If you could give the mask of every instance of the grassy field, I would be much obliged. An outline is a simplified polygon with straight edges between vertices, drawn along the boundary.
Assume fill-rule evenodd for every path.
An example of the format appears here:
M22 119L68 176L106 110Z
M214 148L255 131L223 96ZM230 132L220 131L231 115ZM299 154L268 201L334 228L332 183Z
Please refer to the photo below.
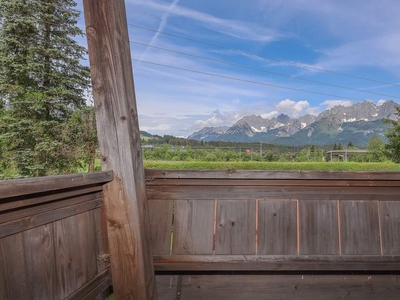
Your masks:
M396 172L400 171L400 164L390 163L392 162L384 163L358 163L350 162L346 163L342 162L264 162L195 162L191 161L187 162L177 161L179 162L163 161L145 161L144 164L145 168L152 169L188 170L267 170L301 171L391 171Z

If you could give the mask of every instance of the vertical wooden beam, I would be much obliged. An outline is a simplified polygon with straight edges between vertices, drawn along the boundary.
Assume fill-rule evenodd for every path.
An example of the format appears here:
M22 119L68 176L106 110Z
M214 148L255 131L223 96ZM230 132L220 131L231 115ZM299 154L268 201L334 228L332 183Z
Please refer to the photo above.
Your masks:
M117 299L157 299L151 246L149 222L139 128L133 79L132 66L124 0L83 0L84 5L86 28L89 50L89 57L92 77L93 93L96 111L97 125L103 170L115 170L115 180L104 188L110 249L111 267L114 290Z

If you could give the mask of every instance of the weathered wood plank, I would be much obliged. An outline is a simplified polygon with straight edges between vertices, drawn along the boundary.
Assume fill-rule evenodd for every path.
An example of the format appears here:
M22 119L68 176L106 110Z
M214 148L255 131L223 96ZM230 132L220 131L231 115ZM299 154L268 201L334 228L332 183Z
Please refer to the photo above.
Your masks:
M0 200L0 212L24 207L36 205L48 202L56 201L60 200L64 201L64 200L69 198L81 196L98 192L102 192L103 188L100 184L97 186L92 186L70 190L66 190L46 193L39 196L30 197L30 195L23 196Z
M391 202L383 201L379 203L380 207L380 218L381 222L383 254L386 255L395 255L400 254L400 202Z
M93 201L89 201L66 207L53 211L49 211L44 213L26 217L17 220L2 224L0 224L0 238L6 236L10 235L26 230L49 223L74 215L90 210L92 210L101 206L102 206L102 199L97 199Z
M382 200L399 201L398 192L398 188L390 187L372 187L368 188L362 187L316 187L282 186L251 186L251 193L248 186L147 186L147 195L148 199L157 200L209 200L216 199L220 200L263 199L280 199L319 200Z
M151 235L153 254L169 254L171 249L171 240L172 222L174 206L174 200L167 201L163 201L155 200L153 201L148 201L150 221Z
M249 200L243 200L241 201L218 201L217 210L216 240L215 253L218 254L255 254L255 216L256 212L255 205L255 201Z
M202 170L164 170L146 169L146 179L149 181L156 179L172 178L181 179L263 179L292 179L315 180L328 179L353 180L356 178L360 180L386 180L390 181L395 180L400 180L400 172L347 172L305 171L272 171L252 170L254 171L240 170L214 171Z
M95 231L96 245L97 270L97 273L100 273L109 268L109 250L107 230L107 224L105 210L103 205L101 208L98 208L92 211Z
M299 300L319 299L330 300L344 299L357 300L361 299L366 300L375 300L379 299L392 300L398 299L400 288L400 276L396 275L283 275L184 275L182 283L182 289L181 300L215 300L226 299L235 300L244 299L248 300L271 299L290 300L294 299Z
M346 180L336 179L303 180L299 179L220 179L216 178L212 179L188 179L165 178L161 179L155 179L146 181L146 186L286 186L291 187L295 186L306 187L344 187L348 188L353 187L400 187L400 181L392 180L368 180L350 179Z
M0 299L8 300L21 299L28 299L29 291L27 285L27 280L25 270L25 265L24 252L22 240L22 234L16 234L0 239Z
M85 299L90 300L95 299L95 297L101 293L111 285L111 281L110 272L107 268L106 270L99 274L89 282L83 286L83 287L76 291L65 299L66 300L81 300Z
M258 220L258 254L263 255L290 255L297 254L297 201L259 201Z
M30 216L31 217L37 214L40 214L46 212L51 211L89 201L92 201L97 199L101 199L102 195L101 193L93 193L91 194L64 199L62 201L58 201L31 206L25 208L21 208L7 212L0 213L0 224L9 222L15 220Z
M175 202L174 227L173 245L172 252L174 254L212 254L213 250L214 226L214 201L211 200L207 201L178 200Z
M154 256L155 270L160 274L163 272L202 271L257 272L270 272L277 273L290 271L301 272L309 272L313 271L324 272L358 272L362 271L395 272L400 272L400 256L374 256L334 255L271 255L171 255L167 256Z
M54 246L53 229L52 224L48 224L36 228L25 231L22 234L24 247L25 269L29 294L29 299L51 300L57 297L56 280L57 276L56 269L56 265L54 251Z
M132 69L132 64L124 0L83 0L85 16L86 32L88 41L89 57L96 114L98 136L103 170L114 170L116 178L112 184L105 185L105 205L108 218L108 229L110 248L112 277L115 295L119 299L157 299L154 271L152 261L151 236L142 153Z
M100 185L109 182L113 179L113 175L111 171L106 172L90 173L71 175L64 175L49 177L45 177L4 181L0 182L0 199L20 196L25 195L52 191L52 192L61 190L93 185Z
M339 254L339 230L338 226L337 201L299 201L300 252L300 254Z
M156 278L157 289L158 299L161 300L176 300L178 296L177 297L177 293L178 275L157 275Z
M345 201L340 203L341 234L342 254L356 254L360 255L373 254L381 254L379 219L378 202L356 201Z

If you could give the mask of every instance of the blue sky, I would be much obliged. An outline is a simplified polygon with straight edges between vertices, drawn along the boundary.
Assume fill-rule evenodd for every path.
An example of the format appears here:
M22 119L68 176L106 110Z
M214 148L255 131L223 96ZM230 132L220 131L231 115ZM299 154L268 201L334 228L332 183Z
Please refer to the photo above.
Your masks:
M398 16L400 1L394 0L280 0L255 0L249 1L229 0L173 0L169 1L149 0L126 0L128 23L154 29L229 48L309 66L390 83L400 84L400 20ZM383 83L371 82L300 67L278 61L270 60L227 49L223 49L176 38L129 26L129 32L131 41L228 62L258 69L371 92L390 95L395 97L382 96L332 87L199 59L131 43L132 58L136 59L230 77L333 95L325 96L220 78L152 65L142 62L133 62L140 128L154 134L172 134L178 136L187 136L205 126L231 125L245 115L254 114L269 117L284 113L294 117L309 113L315 114L336 104L348 105L368 99L378 104L389 99L400 102L400 86L393 86Z

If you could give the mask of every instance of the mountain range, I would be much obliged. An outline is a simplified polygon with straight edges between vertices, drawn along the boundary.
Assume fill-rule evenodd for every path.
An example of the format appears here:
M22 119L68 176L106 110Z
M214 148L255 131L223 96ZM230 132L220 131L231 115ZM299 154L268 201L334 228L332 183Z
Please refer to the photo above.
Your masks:
M255 115L245 116L230 127L226 126L214 127L206 127L192 134L187 138L202 141L219 141L242 142L263 142L288 145L307 145L311 144L320 145L324 145L338 143L346 144L351 141L354 145L361 146L365 146L373 135L377 135L384 139L384 134L389 126L382 121L385 119L397 120L396 107L400 105L390 100L385 102L379 106L370 101L361 102L348 106L339 105L326 110L322 112L317 116L309 114L298 118L292 118L284 114L268 119Z

